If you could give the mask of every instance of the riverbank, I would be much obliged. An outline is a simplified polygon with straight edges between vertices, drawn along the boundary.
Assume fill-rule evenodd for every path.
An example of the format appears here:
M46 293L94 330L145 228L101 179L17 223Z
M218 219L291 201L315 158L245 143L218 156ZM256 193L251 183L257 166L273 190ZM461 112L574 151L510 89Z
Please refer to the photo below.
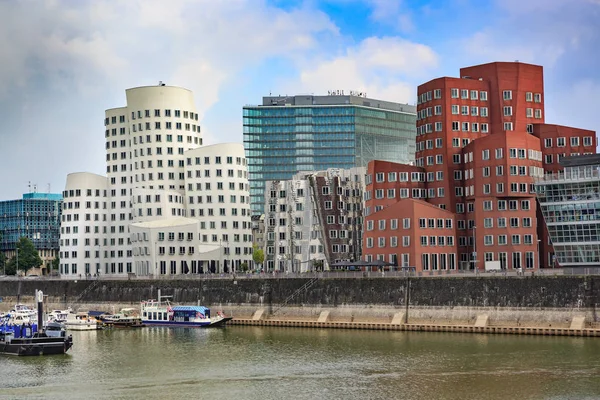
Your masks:
M100 310L114 312L124 307L139 307L140 301L157 298L159 289L163 295L171 296L171 302L182 304L201 304L233 316L237 325L400 330L561 335L597 336L600 323L596 310L600 302L600 277L581 276L521 277L486 276L481 277L407 278L374 278L266 279L239 280L233 279L173 280L17 281L0 281L0 311L6 311L17 302L32 303L35 290L40 288L46 296L46 309Z
M243 326L370 330L499 334L593 337L600 337L600 322L597 322L594 309L567 309L555 308L545 309L482 307L421 307L413 306L405 308L367 305L359 306L344 306L332 308L307 306L301 307L278 306L260 307L250 304L241 305L221 304L205 304L215 312L222 311L233 318L230 325ZM139 307L139 303L105 302L79 304L73 311L98 310L115 313L122 308ZM16 298L8 297L0 306L0 311L8 311L9 305L16 303ZM64 303L47 302L45 306L48 310L66 308ZM33 297L26 296L20 299L27 304L33 304Z

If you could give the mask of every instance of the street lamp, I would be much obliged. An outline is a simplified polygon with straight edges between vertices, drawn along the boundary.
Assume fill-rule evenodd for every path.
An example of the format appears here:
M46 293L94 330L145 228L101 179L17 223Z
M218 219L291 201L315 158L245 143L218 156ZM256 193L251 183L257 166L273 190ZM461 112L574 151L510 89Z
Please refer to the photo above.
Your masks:
M537 239L537 258L538 264L537 262L538 268L539 269L541 269L541 265L540 262L541 258L540 253L540 245L541 239Z
M477 260L476 241L476 227L474 224L473 229L473 252L472 256L473 260L473 269L476 270L477 268Z

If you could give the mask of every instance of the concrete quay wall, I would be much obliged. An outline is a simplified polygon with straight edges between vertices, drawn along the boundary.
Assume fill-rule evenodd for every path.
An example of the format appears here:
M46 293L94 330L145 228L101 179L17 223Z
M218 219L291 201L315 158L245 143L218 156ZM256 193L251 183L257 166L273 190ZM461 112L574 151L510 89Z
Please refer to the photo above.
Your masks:
M266 279L126 280L82 280L78 281L42 280L0 281L0 296L4 301L0 305L0 311L5 311L18 300L32 304L34 289L41 289L47 296L47 308L99 309L108 311L138 305L141 300L156 298L158 288L165 295L171 295L174 303L200 304L219 309L241 321L250 321L257 310L264 310L261 321L289 321L306 322L317 321L325 310L327 324L390 324L398 314L406 312L406 287L410 284L408 316L408 323L432 326L472 326L485 315L485 326L506 327L540 327L568 329L576 316L583 319L583 328L595 329L600 327L596 310L600 302L600 277L546 276L542 277L489 277L341 279Z
M319 279L292 299L287 298L312 280L308 279L214 279L156 280L81 280L77 281L59 280L0 280L0 297L33 296L35 289L41 289L52 300L74 302L117 302L134 303L157 296L157 289L161 289L163 295L172 295L174 302L212 304L281 304L288 300L288 305L310 305L326 307L340 307L348 305L376 305L397 307L405 304L407 284L410 280L410 305L433 307L496 307L559 308L575 309L591 307L600 302L600 276L574 277L570 276L540 277L503 277L403 278Z

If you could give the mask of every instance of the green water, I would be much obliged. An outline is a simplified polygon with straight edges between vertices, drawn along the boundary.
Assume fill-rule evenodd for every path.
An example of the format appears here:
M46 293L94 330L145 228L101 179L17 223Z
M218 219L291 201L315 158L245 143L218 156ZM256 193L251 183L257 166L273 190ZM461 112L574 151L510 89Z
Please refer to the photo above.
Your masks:
M68 355L31 358L0 356L0 398L123 399L430 399L600 399L600 339L590 338L546 337L497 335L491 336L463 334L242 327L231 326L224 329L174 329L154 327L135 330L119 330L92 332L73 332L74 346Z

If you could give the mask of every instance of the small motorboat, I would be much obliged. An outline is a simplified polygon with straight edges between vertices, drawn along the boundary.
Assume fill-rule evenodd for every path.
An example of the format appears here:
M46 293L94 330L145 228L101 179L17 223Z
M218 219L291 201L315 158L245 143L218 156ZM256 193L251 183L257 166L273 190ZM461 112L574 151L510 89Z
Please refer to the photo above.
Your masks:
M69 314L64 324L68 330L78 331L82 331L99 330L103 328L103 323L95 318L91 316L86 312L81 312L74 314Z
M136 328L145 326L143 322L138 313L137 309L133 308L123 308L119 313L113 314L106 314L99 317L100 321L108 327L121 328Z

